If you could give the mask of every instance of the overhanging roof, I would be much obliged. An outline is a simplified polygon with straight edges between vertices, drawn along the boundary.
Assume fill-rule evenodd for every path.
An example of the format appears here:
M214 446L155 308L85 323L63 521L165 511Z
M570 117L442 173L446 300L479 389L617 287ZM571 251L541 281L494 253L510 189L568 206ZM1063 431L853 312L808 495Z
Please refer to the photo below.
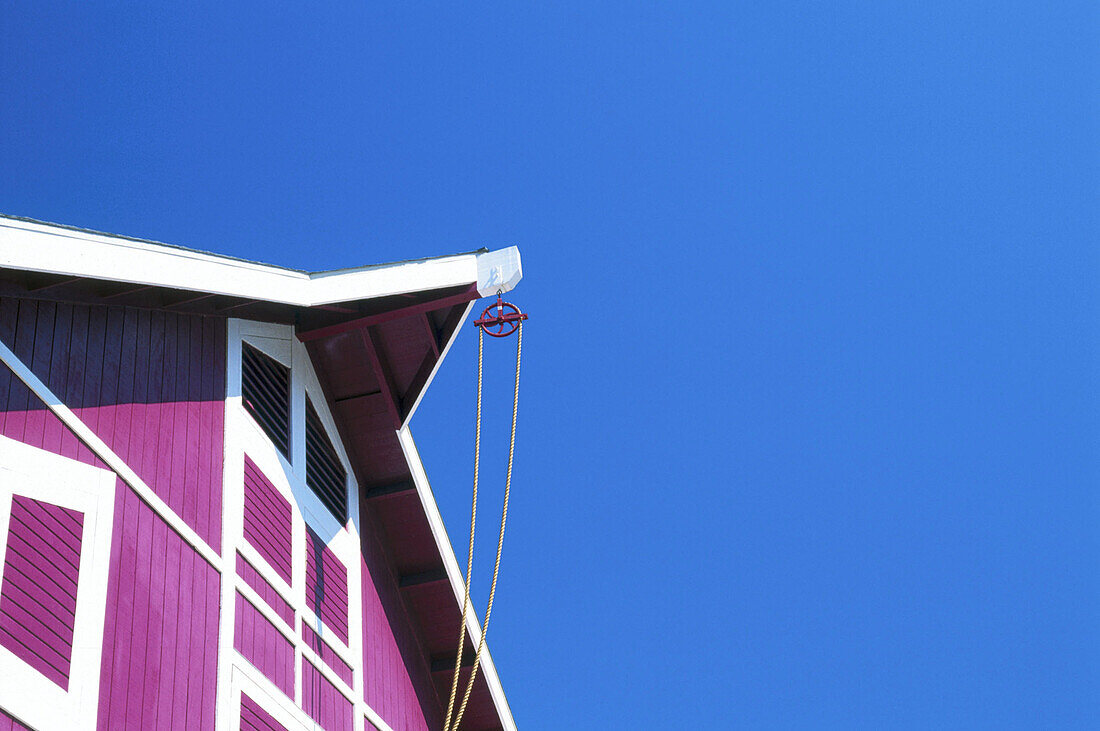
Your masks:
M0 295L96 304L123 305L292 324L307 348L360 485L362 540L381 540L396 590L417 635L420 650L442 704L446 703L464 591L461 572L408 428L409 420L477 298L512 289L523 275L516 247L322 272L305 272L153 242L0 215ZM487 647L463 725L469 729L516 728ZM481 630L471 611L465 655L472 655Z
M522 277L519 253L516 247L356 267L329 271L307 272L217 255L188 248L0 215L0 266L45 273L58 273L107 281L173 288L303 307L311 307L475 284L481 297L512 289Z

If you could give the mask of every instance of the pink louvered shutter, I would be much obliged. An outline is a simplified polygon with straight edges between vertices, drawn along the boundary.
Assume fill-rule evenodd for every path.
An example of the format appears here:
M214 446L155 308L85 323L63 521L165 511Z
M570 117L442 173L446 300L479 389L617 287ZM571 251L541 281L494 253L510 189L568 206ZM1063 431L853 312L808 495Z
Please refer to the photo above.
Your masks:
M83 525L83 513L20 495L14 495L12 504L0 593L0 644L64 689L68 689L75 617Z

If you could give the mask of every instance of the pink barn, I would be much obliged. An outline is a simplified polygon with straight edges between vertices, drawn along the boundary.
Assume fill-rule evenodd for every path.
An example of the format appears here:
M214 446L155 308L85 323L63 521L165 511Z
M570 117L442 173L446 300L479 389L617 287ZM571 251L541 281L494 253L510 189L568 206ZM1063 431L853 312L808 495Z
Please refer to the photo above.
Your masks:
M407 423L476 299L513 288L522 274L515 248L310 274L161 244L14 218L0 219L0 730L139 729L441 729L449 691L462 606L463 580ZM489 652L485 653L461 728L473 730L516 728ZM467 675L481 627L471 615L463 661Z

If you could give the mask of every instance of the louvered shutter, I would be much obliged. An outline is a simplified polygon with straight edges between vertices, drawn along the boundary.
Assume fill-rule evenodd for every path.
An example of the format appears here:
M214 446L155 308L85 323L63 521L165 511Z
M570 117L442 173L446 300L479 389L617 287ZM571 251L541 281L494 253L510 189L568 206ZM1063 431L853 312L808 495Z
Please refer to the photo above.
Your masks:
M244 406L283 455L289 460L290 369L247 343L242 343L242 394Z
M346 489L346 473L317 413L311 402L307 397L306 436L306 483L342 525L347 522Z

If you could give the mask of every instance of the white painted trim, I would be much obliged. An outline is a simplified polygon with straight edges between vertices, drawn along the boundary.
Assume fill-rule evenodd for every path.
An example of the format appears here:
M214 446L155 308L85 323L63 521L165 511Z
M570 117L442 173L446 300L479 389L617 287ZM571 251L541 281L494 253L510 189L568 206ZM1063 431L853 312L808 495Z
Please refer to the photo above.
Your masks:
M306 349L294 336L293 327L230 319L229 338L230 397L227 404L226 433L226 462L238 459L233 455L247 453L295 508L293 528L293 587L288 587L260 555L243 540L243 523L235 526L235 536L223 539L227 561L232 558L228 547L235 546L295 610L297 622L308 623L353 670L353 688L349 689L301 640L300 633L294 636L296 703L301 704L301 657L308 657L342 691L350 691L355 706L357 730L366 719L379 728L390 729L383 719L363 701L361 561L358 510L359 492L348 457ZM239 397L241 339L251 342L262 336L273 349L285 347L274 341L290 343L292 368L291 451L294 465L286 461L243 407ZM304 569L305 528L307 524L324 539L348 569L349 615L349 642L346 646L325 627L305 603ZM308 393L348 474L349 522L341 527L305 483L304 446L297 448L304 440L304 403ZM458 605L465 595L462 573L407 423L396 432ZM514 731L516 726L488 646L482 653L481 667L503 727L509 731ZM420 393L424 395L475 304L470 302ZM226 480L225 510L228 515L232 493L232 511L243 513L243 494L228 487L236 483ZM467 630L475 646L481 636L481 627L474 612L468 615ZM269 609L264 616L276 616Z
M465 594L465 582L428 479L411 433L407 425L397 432L406 461L409 466L422 505L444 565L457 604L461 607ZM483 649L480 665L502 725L506 731L516 731L516 725L487 644ZM468 611L466 629L472 643L476 648L481 638L481 626L472 607Z
M8 540L12 498L15 494L80 511L83 517L72 650L67 691L63 689L6 648L0 648L0 707L30 727L40 729L95 729L97 722L103 636L107 605L107 592L116 480L115 473L0 436L0 587L3 583L4 554Z
M478 257L478 292L481 297L486 297L494 295L498 292L508 292L516 286L522 277L522 267L518 248L513 246L504 249L488 252Z
M512 289L522 276L519 252L517 247L325 272L307 273L170 246L36 222L0 217L0 267L167 287L309 307L476 283L482 296Z
M246 693L277 721L290 731L310 731L316 728L316 723L303 711L294 705L277 686L257 671L240 655L236 655L228 673L229 679L226 705L230 714L228 720L220 727L234 731L240 731L241 692Z
M362 729L365 718L375 713L363 701L361 565L358 512L358 487L347 455L305 346L297 340L291 327L230 318L227 329L227 378L228 390L225 425L225 496L223 502L223 554L228 575L235 575L235 553L239 552L294 610L293 626L289 625L237 576L223 595L223 612L231 612L238 589L294 646L294 702L300 707L302 699L301 660L305 658L353 704L355 729ZM290 461L281 454L243 406L240 397L241 366L240 351L242 341L254 344L291 367ZM292 581L288 584L243 536L243 465L246 454L292 507ZM336 636L307 605L305 587L306 526L318 534L348 570L348 643ZM308 394L347 473L349 521L341 526L305 482L305 402ZM229 617L221 652L225 702L218 718L226 729L238 707L229 689L232 676L248 676L262 685L267 680L232 648L233 616ZM302 627L307 623L353 672L353 684L347 685L302 639Z
M408 425L416 412L423 398L434 379L444 360L456 340L463 327L467 322L471 312L476 305L476 301L471 301L467 306L458 324L440 353L429 376L420 390L404 421L402 426Z
M289 369L293 367L290 343L284 339L254 335L243 336L243 340L280 363Z
M234 656L234 638L236 582L227 580L228 576L236 574L236 556L237 536L242 532L243 518L243 490L233 491L227 487L238 482L243 485L244 469L243 460L230 459L230 422L236 412L244 410L241 404L241 355L239 346L236 351L227 350L227 394L223 422L222 533L222 550L227 562L232 561L233 573L222 572L220 584L220 601L217 674L215 702L215 729L239 729L239 693L236 703L231 702L232 680L234 676L231 660ZM226 345L239 340L238 324L230 319L227 324Z
M372 709L368 705L365 708L365 720L369 722L378 731L394 731L394 729L390 726ZM370 729L365 729L365 731L370 731Z

